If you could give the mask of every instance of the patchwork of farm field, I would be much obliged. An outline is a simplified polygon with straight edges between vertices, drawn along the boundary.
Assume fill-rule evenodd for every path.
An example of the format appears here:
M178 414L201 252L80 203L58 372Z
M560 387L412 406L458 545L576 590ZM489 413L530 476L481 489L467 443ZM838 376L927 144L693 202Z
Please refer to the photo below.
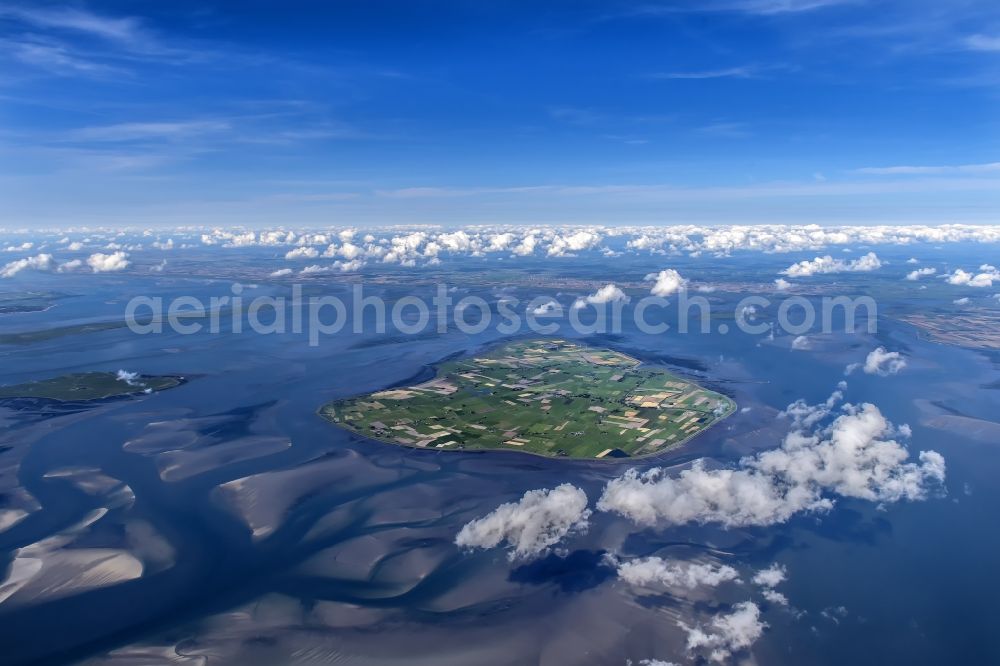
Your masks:
M375 439L406 446L452 450L505 449L525 451L543 455L582 458L620 457L651 454L679 445L733 412L736 404L726 396L702 388L663 369L645 366L625 354L554 339L512 342L480 357L445 362L433 380L413 386L391 389L356 398L331 402L320 409L320 415L343 427Z

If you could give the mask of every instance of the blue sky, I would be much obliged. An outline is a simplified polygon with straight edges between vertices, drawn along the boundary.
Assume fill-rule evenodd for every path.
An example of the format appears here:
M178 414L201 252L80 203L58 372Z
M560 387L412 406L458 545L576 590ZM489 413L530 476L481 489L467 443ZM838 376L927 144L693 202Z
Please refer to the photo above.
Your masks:
M1000 3L957 0L707 0L700 2L152 2L136 1L84 3L0 2L0 200L0 226L197 224L576 223L631 224L802 222L832 223L997 222L1000 209Z

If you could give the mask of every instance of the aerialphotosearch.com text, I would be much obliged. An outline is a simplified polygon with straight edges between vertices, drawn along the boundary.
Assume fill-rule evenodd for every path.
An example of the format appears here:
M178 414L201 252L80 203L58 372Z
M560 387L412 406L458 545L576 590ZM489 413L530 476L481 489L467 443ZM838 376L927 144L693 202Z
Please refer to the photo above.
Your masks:
M557 334L566 326L579 335L619 333L628 325L645 334L729 333L735 329L748 335L768 335L779 331L793 335L811 333L854 332L861 326L868 334L877 331L877 304L871 297L827 296L812 299L797 295L783 297L750 295L726 305L724 312L706 296L681 290L667 298L648 294L635 299L616 289L610 298L581 297L566 305L548 294L525 300L505 293L488 299L471 294L458 298L447 285L439 284L429 298L412 295L390 300L374 294L366 295L363 283L352 284L349 295L303 295L302 285L292 285L290 296L258 295L251 297L243 285L236 283L225 294L204 298L187 294L167 299L160 296L135 296L126 304L125 321L131 332L144 335L168 332L185 335L204 333L305 334L311 346L319 345L325 336L395 332L404 335L447 332L452 327L470 336L494 327L503 336L528 332L543 335Z

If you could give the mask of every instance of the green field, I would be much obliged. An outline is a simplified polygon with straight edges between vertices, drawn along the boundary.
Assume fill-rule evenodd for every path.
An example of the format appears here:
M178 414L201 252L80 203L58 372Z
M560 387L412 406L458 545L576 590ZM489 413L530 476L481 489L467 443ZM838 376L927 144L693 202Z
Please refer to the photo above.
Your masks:
M483 356L444 363L433 380L413 386L392 389L324 405L319 413L334 423L368 437L400 445L447 450L508 449L552 456L595 458L646 455L676 447L733 412L736 404L724 395L710 391L659 368L645 366L625 354L559 340L534 340L510 343Z
M7 386L0 386L0 399L21 398L40 398L64 401L83 401L125 396L168 389L180 385L184 381L181 377L167 376L136 376L128 381L111 372L89 372L68 374L50 379Z

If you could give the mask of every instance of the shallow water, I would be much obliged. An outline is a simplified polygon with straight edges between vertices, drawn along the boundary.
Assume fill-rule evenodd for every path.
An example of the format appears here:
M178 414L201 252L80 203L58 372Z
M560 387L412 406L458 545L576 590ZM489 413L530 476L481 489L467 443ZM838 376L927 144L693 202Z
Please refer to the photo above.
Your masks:
M425 377L431 365L457 353L473 354L499 339L497 333L429 335L383 339L342 335L310 348L302 336L136 334L120 329L1 348L5 383L95 369L186 375L191 381L176 389L57 416L6 411L0 444L25 451L16 478L42 507L0 535L0 552L6 554L72 526L109 499L47 474L58 469L92 468L129 486L136 499L130 506L113 506L88 537L94 544L129 543L124 524L144 520L173 548L170 564L134 580L51 599L17 598L0 603L0 651L6 664L70 663L90 659L139 663L136 646L216 659L210 663L271 663L287 660L369 664L624 664L627 659L682 659L684 635L675 624L742 600L741 591L700 598L640 597L616 580L600 554L697 556L706 553L746 570L778 561L788 566L790 608L765 608L769 630L753 649L757 664L997 663L1000 650L991 636L1000 584L994 573L1000 537L992 527L1000 500L1000 445L925 426L920 400L936 402L965 416L995 420L1000 412L1000 391L978 388L1000 380L996 365L984 354L921 341L912 328L885 318L877 334L817 336L812 351L790 351L787 337L771 341L742 334L644 335L629 327L619 334L585 338L668 367L732 396L743 409L674 453L642 462L549 460L520 454L419 451L365 440L330 425L314 413L321 403ZM531 489L571 482L596 500L604 483L630 466L674 465L706 455L726 464L753 450L775 447L788 426L774 415L797 398L822 402L844 377L844 366L879 344L907 349L912 365L896 377L850 376L847 401L873 401L891 421L912 426L911 452L934 448L948 460L947 495L918 503L878 506L842 498L828 515L796 517L782 526L732 530L693 526L644 530L612 515L596 513L590 531L565 543L569 554L513 565L500 550L464 554L451 543L460 526ZM93 320L122 309L121 300L136 286L122 280L43 312L16 315L19 329ZM227 286L160 279L142 288L223 293Z

